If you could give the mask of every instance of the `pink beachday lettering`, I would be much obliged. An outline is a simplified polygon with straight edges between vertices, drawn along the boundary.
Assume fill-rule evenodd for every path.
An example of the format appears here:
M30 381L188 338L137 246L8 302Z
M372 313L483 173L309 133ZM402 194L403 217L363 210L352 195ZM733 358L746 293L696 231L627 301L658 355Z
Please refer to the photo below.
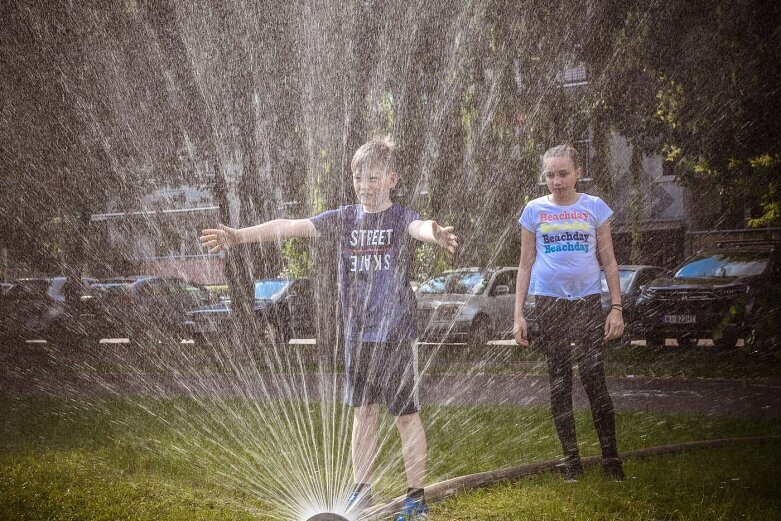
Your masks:
M590 218L588 212L579 211L575 212L564 211L564 212L554 214L551 213L542 212L539 214L541 223L556 221L567 220L577 220L586 221Z

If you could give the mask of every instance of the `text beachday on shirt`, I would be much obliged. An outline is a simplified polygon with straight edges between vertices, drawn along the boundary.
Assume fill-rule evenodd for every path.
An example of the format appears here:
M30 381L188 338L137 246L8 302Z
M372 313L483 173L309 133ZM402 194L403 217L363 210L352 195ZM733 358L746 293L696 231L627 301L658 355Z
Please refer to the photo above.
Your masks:
M601 293L600 268L596 253L596 229L612 216L613 212L600 198L581 193L577 201L573 205L562 206L554 204L545 196L530 201L523 210L519 223L528 230L535 233L536 258L532 270L529 291L530 295L550 296L570 300Z

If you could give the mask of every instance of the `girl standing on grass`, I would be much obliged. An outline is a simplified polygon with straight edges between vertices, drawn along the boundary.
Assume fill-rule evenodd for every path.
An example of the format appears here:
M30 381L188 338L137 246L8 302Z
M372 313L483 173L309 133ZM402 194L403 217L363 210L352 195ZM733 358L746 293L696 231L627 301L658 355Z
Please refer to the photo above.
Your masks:
M603 471L610 477L620 481L624 476L621 461L618 456L613 405L607 388L604 367L603 342L616 339L622 335L624 327L617 262L615 258L609 221L613 212L600 198L577 192L576 183L582 176L577 150L569 145L560 145L547 150L543 157L543 176L550 194L530 201L525 207L519 220L521 227L521 250L516 292L514 327L515 340L521 346L529 346L527 321L523 313L526 294L535 295L535 314L539 323L541 345L545 351L549 373L552 413L564 455L560 468L567 481L575 481L583 472L576 437L572 398L572 372L573 356L577 361L580 377L589 399L593 419L601 446ZM605 274L611 298L611 307L606 317L601 305L600 262Z

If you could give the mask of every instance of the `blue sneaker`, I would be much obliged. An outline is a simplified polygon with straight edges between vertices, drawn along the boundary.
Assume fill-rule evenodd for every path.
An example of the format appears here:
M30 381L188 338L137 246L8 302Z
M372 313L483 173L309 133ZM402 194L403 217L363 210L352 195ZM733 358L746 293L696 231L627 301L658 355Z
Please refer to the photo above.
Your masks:
M349 494L347 501L347 513L354 514L359 514L365 510L373 506L373 499L370 487L365 487L361 489L356 488Z
M407 496L405 499L401 510L395 521L423 521L427 519L429 510L425 502L422 498L415 498Z

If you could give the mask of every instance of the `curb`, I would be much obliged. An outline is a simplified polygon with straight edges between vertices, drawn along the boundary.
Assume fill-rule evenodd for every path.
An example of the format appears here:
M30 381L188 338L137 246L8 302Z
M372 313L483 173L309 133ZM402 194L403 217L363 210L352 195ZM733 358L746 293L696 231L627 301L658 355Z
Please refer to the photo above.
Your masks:
M466 475L453 478L427 486L425 490L426 499L431 502L439 502L461 492L480 488L506 481L512 481L553 471L560 460L542 462ZM707 448L719 448L725 446L746 443L766 443L781 442L781 436L759 436L755 437L730 438L711 440L704 440L657 446L627 451L618 454L622 460L633 459L640 459L682 453ZM379 516L391 515L399 512L405 496L400 496L386 503L378 505L364 512L365 519L373 519ZM581 459L583 467L595 466L601 462L601 456L589 456Z

